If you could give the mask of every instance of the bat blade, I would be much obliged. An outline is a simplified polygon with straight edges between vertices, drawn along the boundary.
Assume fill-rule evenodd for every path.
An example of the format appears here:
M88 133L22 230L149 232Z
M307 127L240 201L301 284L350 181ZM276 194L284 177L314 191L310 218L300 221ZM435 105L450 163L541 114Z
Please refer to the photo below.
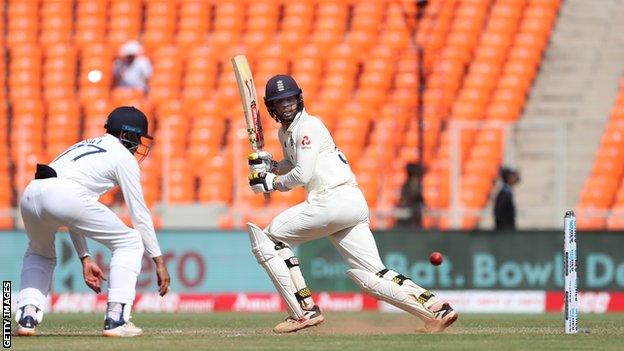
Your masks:
M236 55L232 60L232 64L234 69L245 116L250 145L253 150L261 150L264 146L264 140L262 126L259 111L255 86L252 73L245 55Z
M262 150L264 146L264 140L263 133L259 111L255 86L252 73L246 56L242 55L236 55L231 61L234 69L243 107L246 123L250 146L255 151ZM264 194L265 199L269 199L270 195L267 193Z

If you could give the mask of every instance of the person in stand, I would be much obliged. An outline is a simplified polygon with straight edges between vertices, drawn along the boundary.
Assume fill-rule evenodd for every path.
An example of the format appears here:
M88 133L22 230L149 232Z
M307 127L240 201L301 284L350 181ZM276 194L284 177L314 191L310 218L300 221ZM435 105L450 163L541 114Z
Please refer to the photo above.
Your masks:
M500 173L503 184L501 188L497 194L495 199L494 210L495 228L498 230L516 230L516 210L513 195L513 188L520 180L520 176L518 171L511 168L505 167L502 168Z
M113 87L126 87L139 90L145 93L148 89L148 81L152 74L152 66L149 58L143 55L143 49L140 43L134 39L126 43L120 48L119 55L115 60L113 64Z
M409 210L409 216L398 221L398 224L404 226L409 226L422 227L422 216L423 198L421 186L423 173L420 166L414 163L410 163L405 167L408 174L408 178L404 184L401 191L401 196L399 204L400 206Z

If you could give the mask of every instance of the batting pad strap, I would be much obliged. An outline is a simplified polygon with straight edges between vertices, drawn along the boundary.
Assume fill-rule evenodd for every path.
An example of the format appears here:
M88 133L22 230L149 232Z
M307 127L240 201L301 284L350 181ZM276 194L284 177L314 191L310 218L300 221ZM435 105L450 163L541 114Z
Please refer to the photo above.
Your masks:
M427 290L418 296L417 299L418 302L424 305L433 297L434 297L434 294Z
M390 270L386 268L376 273L377 276L391 281L399 285L403 285L404 280L405 281L410 279L409 278L405 276L394 271ZM387 278L385 277L388 272L392 273ZM393 275L394 273L394 278L388 278Z
M410 279L401 274L400 274L391 279L393 280L392 281L399 285L403 285L403 283L404 281Z
M379 277L375 274L361 269L350 269L346 273L363 291L376 298L384 301L396 307L416 316L424 321L428 321L434 319L433 313L420 303L412 296L407 293L403 287L391 281Z
M288 268L290 268L294 267L299 266L299 261L297 257L295 256L293 256L286 260L285 261L285 262Z
M301 289L295 293L295 295L298 301L301 302L307 298L311 297L312 295L311 291L309 288L305 287L306 288Z
M284 260L287 266L290 268L294 267L299 266L299 261L290 247L286 246L283 242L277 242L275 245L275 249Z

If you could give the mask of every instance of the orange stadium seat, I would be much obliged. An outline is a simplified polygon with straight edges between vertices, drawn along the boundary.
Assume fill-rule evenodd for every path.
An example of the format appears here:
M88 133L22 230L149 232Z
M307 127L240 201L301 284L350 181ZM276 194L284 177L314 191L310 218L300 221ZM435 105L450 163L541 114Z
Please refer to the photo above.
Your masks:
M41 6L40 15L41 13L41 30L40 39L42 44L46 45L58 43L69 43L72 38L73 27L72 6L71 2L50 2L44 1Z
M97 1L85 0L78 0L76 8L76 25L75 40L78 45L82 47L89 47L93 42L100 43L104 41L106 37L109 0L101 0Z
M39 0L26 1L12 0L8 2L7 15L7 28L6 41L9 46L19 45L26 43L37 43L39 31Z
M187 163L182 159L177 158L163 164L163 196L165 201L172 204L181 203L189 203L194 201L194 179L193 174L190 169L191 165Z
M605 228L606 222L605 218L601 214L601 210L593 207L579 206L576 210L576 222L577 230L600 230Z
M184 1L179 3L179 11L178 30L175 38L177 45L183 49L195 46L204 42L208 33L211 15L211 3L204 1Z
M248 34L255 32L265 32L272 36L276 33L279 22L279 15L280 9L279 2L275 1L255 1L248 4L248 13L254 15L247 16L245 29Z
M304 39L310 34L312 27L312 22L313 16L309 15L314 12L314 4L311 2L290 2L284 5L284 17L281 24L281 28L288 28L288 32L292 33L296 33L296 35L301 35ZM296 42L291 44L297 44Z
M110 46L117 49L124 43L129 40L134 40L139 38L142 19L142 5L141 0L115 0L110 2L109 13L107 40Z
M624 125L620 120L618 106L624 98L624 86L621 86L612 111L610 120L605 127L605 131L601 139L599 148L596 154L592 170L583 187L580 198L577 204L577 208L589 208L603 211L585 218L582 229L598 229L621 230L624 222L623 214L624 204L624 187L621 180L624 170L621 160L624 156ZM605 219L604 211L611 210L611 214Z
M384 12L384 4L380 2L356 2L354 5L353 13L351 21L351 30L363 30L379 28L382 24Z
M141 36L141 40L145 47L147 54L151 53L160 46L173 43L174 36L176 25L178 4L174 1L164 0L159 0L155 1L150 1L145 3L145 29Z
M48 112L46 122L46 153L51 159L63 151L69 146L79 141L80 135L80 127L81 121L79 107L78 103L73 100L56 100L48 105Z
M154 50L153 61L154 73L149 82L150 88L149 97L154 104L158 105L164 101L173 100L178 100L183 70L183 65L182 60L175 47L162 45L158 49Z
M612 209L611 215L607 218L606 223L606 228L609 230L621 231L624 230L624 207L620 205L620 206L615 205ZM602 229L604 228L599 228Z
M111 110L111 106L110 101L106 98L95 98L91 100L81 102L84 116L83 138L90 138L99 136L103 134L103 127L107 117Z
M216 5L213 27L213 31L216 32L228 33L236 38L239 38L244 28L245 12L246 14L244 3L240 2L223 2Z

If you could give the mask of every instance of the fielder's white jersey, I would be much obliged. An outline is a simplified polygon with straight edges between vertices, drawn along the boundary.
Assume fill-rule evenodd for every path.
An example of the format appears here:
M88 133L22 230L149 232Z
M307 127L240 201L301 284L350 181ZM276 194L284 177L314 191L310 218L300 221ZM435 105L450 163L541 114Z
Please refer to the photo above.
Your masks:
M304 186L309 196L321 193L344 184L356 185L357 183L345 156L336 146L328 130L320 119L307 113L304 108L286 130L282 126L279 130L279 138L285 160L278 163L278 173L283 174L275 179L276 189L281 190L292 189L299 186Z
M55 170L58 178L73 180L87 189L93 196L93 200L97 201L100 196L115 186L119 185L129 210L134 228L140 232L146 250L150 257L162 256L157 240L151 216L144 200L140 177L140 172L138 161L122 144L118 138L107 133L103 137L84 140L72 146L58 156L49 166Z

